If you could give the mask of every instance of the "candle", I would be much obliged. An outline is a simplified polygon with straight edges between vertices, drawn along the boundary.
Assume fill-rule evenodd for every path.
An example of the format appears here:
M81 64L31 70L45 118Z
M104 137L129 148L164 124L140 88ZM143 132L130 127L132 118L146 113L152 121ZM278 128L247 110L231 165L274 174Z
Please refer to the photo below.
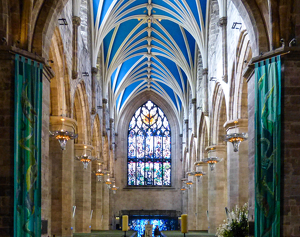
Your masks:
M181 217L181 232L184 233L188 233L188 223L187 216L188 218L187 214L182 214Z
M122 231L128 231L128 215L123 215L122 218Z

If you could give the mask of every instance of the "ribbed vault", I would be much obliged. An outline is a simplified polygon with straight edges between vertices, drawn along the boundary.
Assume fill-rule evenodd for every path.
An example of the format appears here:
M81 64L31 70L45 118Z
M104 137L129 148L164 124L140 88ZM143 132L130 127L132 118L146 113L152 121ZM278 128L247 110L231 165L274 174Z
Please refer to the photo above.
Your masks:
M207 67L207 30L206 25L210 2L209 0L100 0L90 0L92 16L92 63L95 68L99 56L102 60L102 70L104 81L104 96L108 98L113 106L114 116L117 118L128 103L134 98L147 90L158 94L167 101L179 120L185 116L188 106L188 96L191 92L193 98L196 98L197 68L198 55L200 51L203 61L203 67Z

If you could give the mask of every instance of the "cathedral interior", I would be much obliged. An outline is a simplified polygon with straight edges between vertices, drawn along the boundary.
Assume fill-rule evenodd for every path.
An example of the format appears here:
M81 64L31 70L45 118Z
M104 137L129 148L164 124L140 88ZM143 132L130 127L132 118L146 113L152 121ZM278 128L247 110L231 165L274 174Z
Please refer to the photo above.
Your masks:
M300 76L300 0L61 0L0 0L0 148L10 152L0 157L0 236L72 236L77 234L120 229L123 215L128 215L131 230L149 220L163 230L174 230L178 228L181 214L187 214L188 229L192 231L206 231L213 236L226 218L226 211L247 204L248 221L254 223L255 237L272 236L300 237Z

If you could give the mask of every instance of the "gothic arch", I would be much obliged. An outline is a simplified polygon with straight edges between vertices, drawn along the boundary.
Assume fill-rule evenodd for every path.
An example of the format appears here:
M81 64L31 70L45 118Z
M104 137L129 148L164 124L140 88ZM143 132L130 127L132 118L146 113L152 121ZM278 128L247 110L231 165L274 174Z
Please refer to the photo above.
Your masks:
M265 24L262 18L261 13L255 1L249 0L231 0L237 9L241 16L243 16L245 25L249 35L251 47L253 50L253 56L258 56L260 52L264 52L269 50L269 40L266 28L265 29Z
M224 134L225 136L225 129L223 128L223 124L227 121L226 104L224 92L222 88L221 87L220 83L217 83L213 94L212 105L212 111L211 132L211 144L209 145L225 144L223 137Z
M53 116L65 116L70 117L71 115L70 89L69 78L66 60L63 51L63 45L60 33L58 28L56 28L51 41L51 45L49 54L51 61L50 63L55 73L55 77L51 79L50 86L50 99L51 97L50 114Z
M229 116L228 120L234 120L240 118L248 118L248 104L247 95L248 97L247 88L247 84L243 76L243 71L246 67L252 57L252 53L250 45L249 37L247 32L245 30L241 32L236 50L236 57L234 61L232 76L230 85L230 89Z
M78 135L77 142L79 144L90 144L91 140L91 134L90 130L91 126L89 112L89 106L86 91L85 83L82 80L82 82L78 84L74 95L74 101L73 112L74 118L77 122L78 126L77 125L78 132L77 130Z
M176 170L176 168L179 169L180 156L179 145L179 126L178 121L175 114L169 106L169 103L165 101L162 97L155 93L147 91L143 93L138 97L134 98L125 108L116 127L116 130L118 134L117 138L117 144L120 149L117 149L116 154L117 159L122 159L122 173L125 175L121 178L127 180L127 145L127 139L128 129L129 123L136 110L143 104L149 100L150 100L154 103L159 107L160 107L167 117L170 125L171 131L171 142L172 176L171 182L173 187L176 182L173 174ZM123 149L123 153L121 152Z
M35 14L37 15L36 20L33 25L32 47L31 47L33 52L35 52L45 58L48 58L48 55L51 42L50 41L55 30L56 22L58 18L58 15L69 0L45 0L41 3L39 3L40 7L41 8L35 9Z
M100 121L99 116L97 113L94 119L92 134L92 144L94 148L93 152L93 156L99 158L97 159L101 159L103 157L102 154L102 140L101 138L102 134L101 129L101 125Z

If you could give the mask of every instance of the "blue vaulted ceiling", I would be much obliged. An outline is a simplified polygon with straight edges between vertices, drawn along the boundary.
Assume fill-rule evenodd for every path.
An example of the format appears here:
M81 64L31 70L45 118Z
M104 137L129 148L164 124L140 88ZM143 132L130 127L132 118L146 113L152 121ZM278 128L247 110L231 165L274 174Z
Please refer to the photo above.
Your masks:
M205 25L208 0L92 0L93 24L93 42L94 60L95 62L100 50L103 66L103 77L107 87L107 94L113 104L117 116L128 102L146 90L150 90L162 96L168 102L179 117L187 107L189 89L195 97L197 74L197 62L199 49L203 57L205 53Z

